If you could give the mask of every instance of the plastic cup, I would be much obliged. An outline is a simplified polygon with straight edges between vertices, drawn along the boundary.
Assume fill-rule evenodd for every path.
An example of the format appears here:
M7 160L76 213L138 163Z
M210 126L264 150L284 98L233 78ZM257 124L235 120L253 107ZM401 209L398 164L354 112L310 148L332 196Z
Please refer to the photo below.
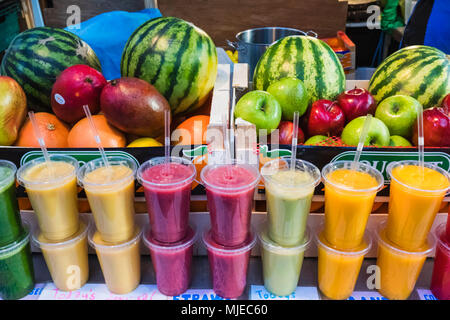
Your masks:
M147 204L151 228L152 237L159 242L171 243L175 243L185 238L187 234L189 226L190 199L191 193L192 183L196 175L196 170L192 162L184 158L170 157L170 164L165 164L165 157L159 157L150 160L141 165L138 171L137 177L139 182L143 185Z
M201 173L201 179L206 189L207 201L210 214L213 240L219 244L230 247L239 246L246 242L250 232L251 222L251 217L255 188L259 181L260 177L258 169L254 166L246 164L239 164L234 161L233 164L224 164L208 165L204 167Z
M372 242L371 238L368 232L365 233L363 240L358 247L351 250L339 250L331 246L325 237L324 232L320 232L316 237L318 252L318 277L319 289L328 299L341 300L349 298L353 291L360 272L361 266L365 256L371 248Z
M258 236L261 246L261 251L264 285L267 290L273 294L279 296L287 296L293 293L297 286L299 279L305 252L309 246L310 242L310 235L308 230L306 229L304 233L304 240L302 241L294 247L283 247L271 240L268 234L267 227L263 227Z
M27 227L25 227L22 233L16 241L0 248L0 298L7 300L13 300L22 298L29 294L35 287L33 265L31 256L30 241L30 235Z
M385 183L382 174L376 169L363 163L359 163L356 171L351 170L352 161L338 161L326 165L322 170L322 175L325 187L325 223L324 236L331 246L344 250L352 250L359 247L363 239L368 219L373 207L374 201L377 193Z
M434 265L433 273L431 283L431 290L437 299L442 300L450 300L450 242L447 241L445 235L445 224L441 224L436 230L435 234L437 239L436 251Z
M156 280L158 289L162 294L169 296L176 296L181 294L188 290L191 280L191 269L193 252L193 248L197 238L196 232L191 228L189 228L186 237L177 243L169 244L160 242L153 238L151 234L148 225L144 234L144 243L149 248L156 276Z
M296 160L295 165L295 171L290 170L291 162L291 158L281 158L266 163L261 170L261 174L264 180L266 194L268 218L268 236L280 246L295 246L303 240L307 222L307 218L309 214L311 206L311 201L314 194L315 187L320 183L320 172L318 168L312 164L306 161Z
M39 226L45 238L54 241L59 241L67 239L73 236L79 230L79 219L77 193L77 185L76 172L78 168L78 161L73 157L62 155L50 155L50 163L46 163L44 157L38 158L27 163L20 168L17 173L17 177L20 184L25 187L32 206L36 214Z
M71 238L58 242L47 239L42 231L37 228L33 231L32 237L35 244L40 247L55 286L60 290L65 291L73 291L79 289L88 281L89 274L88 257L87 234L89 227L87 219L82 218L80 222L78 230Z
M21 222L16 194L15 176L17 169L15 165L12 162L4 160L0 160L0 247L10 244L18 239L24 232Z
M251 232L249 233L247 238L241 246L232 248L223 246L213 239L212 230L203 233L203 241L207 248L208 256L212 278L214 292L224 298L232 299L240 297L244 292L246 285L247 272L250 255L252 249L256 243L256 236Z
M448 215L447 219L446 230L446 236L447 242L450 242L450 218ZM449 210L450 212L450 207Z
M430 233L427 243L419 249L415 251L405 251L397 246L387 238L386 227L385 221L378 226L377 238L378 242L378 251L377 264L380 274L380 285L379 292L385 297L392 300L404 300L408 298L413 290L427 256L433 250L435 243L435 237Z
M137 168L135 162L126 157L114 156L116 157L108 157L109 167L106 167L102 158L96 159L87 163L78 170L78 180L80 184L85 189L89 204L92 211L96 226L104 241L112 243L119 243L130 240L133 236L135 232L134 218L135 212L134 206L135 186L134 182Z
M389 164L387 168L387 172L391 178L390 191L389 213L386 228L386 234L387 238L400 248L409 251L413 251L420 250L426 243L427 238L443 199L450 185L448 180L450 175L442 169L429 163L425 163L425 180L421 183L419 161L402 161Z
M110 292L117 294L125 294L134 290L138 287L141 278L140 265L140 241L142 234L142 230L136 226L134 235L131 240L118 244L111 244L102 240L99 232L92 226L89 232L89 243L96 251L106 284Z

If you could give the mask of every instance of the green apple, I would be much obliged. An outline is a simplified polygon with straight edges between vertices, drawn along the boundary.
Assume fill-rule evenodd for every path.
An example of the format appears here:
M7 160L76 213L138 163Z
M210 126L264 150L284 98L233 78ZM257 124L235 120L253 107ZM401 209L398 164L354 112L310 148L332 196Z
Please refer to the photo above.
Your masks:
M389 146L393 146L394 147L398 146L411 147L412 145L408 140L403 137L396 135L394 135L390 137L390 142Z
M281 120L282 110L280 105L276 98L266 91L256 90L247 93L236 103L234 114L236 118L241 118L255 125L259 135L270 134L273 130L277 129Z
M326 146L331 145L329 146L338 145L338 143L332 139L331 140L328 136L320 135L316 135L311 137L303 144L306 145L322 145ZM326 141L327 140L328 140L326 144L322 144L322 142Z
M387 98L380 103L377 108L374 116L384 122L392 135L398 135L409 139L412 135L412 130L413 126L417 120L419 110L421 109L421 103L412 97L403 95L396 95Z
M293 77L286 77L274 82L267 88L267 92L268 92L274 96L280 104L282 111L282 120L292 121L295 110L299 112L299 116L302 116L307 110L310 97L303 83L300 79Z
M366 139L364 145L367 146L389 146L390 140L390 133L388 127L380 120L376 118L372 118ZM362 116L352 120L352 121L347 124L342 133L341 139L344 144L352 146L357 146L359 142L360 136L365 122L366 116Z

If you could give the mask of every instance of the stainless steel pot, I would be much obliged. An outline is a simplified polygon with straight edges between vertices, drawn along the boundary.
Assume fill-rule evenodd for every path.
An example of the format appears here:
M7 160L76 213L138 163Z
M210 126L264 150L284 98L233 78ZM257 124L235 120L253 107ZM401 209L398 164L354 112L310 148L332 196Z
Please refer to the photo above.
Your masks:
M236 37L237 41L235 42L228 41L229 45L238 51L238 59L239 63L245 63L249 64L249 74L250 80L251 82L254 70L260 58L269 46L278 40L290 35L309 35L317 37L317 34L311 31L305 32L293 28L275 27L264 27L262 28L256 28L243 31L237 34Z

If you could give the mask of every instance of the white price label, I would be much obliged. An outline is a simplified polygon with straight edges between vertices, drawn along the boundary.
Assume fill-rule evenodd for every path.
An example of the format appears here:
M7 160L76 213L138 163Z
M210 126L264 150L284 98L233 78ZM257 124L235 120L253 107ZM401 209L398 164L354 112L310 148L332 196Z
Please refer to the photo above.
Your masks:
M388 300L388 299L382 296L382 295L375 291L356 291L352 293L352 295L347 299L350 300Z
M278 296L271 293L263 286L252 285L250 291L250 300L320 300L319 295L316 287L297 287L295 291L291 294L287 296Z

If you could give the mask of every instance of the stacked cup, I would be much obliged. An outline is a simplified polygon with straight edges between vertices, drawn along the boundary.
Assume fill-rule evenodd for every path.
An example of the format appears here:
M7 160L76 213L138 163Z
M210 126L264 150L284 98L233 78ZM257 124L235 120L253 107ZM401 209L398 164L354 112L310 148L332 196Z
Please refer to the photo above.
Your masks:
M366 229L367 222L373 206L376 195L383 185L384 181L382 174L377 170L366 164L347 161L338 161L326 165L322 170L322 176L325 187L325 221L324 226L315 237L318 247L318 276L319 288L326 297L332 299L347 299L352 293L357 280L364 257L371 248L372 240Z
M135 224L134 198L135 188L135 178L137 167L134 161L126 157L116 156L107 158L107 163L101 158L93 160L87 163L78 170L78 182L85 190L95 223L89 230L89 243L96 251L108 289L115 294L125 294L132 291L140 284L140 254L139 247L141 235L141 228Z
M40 247L54 283L57 288L64 291L77 290L87 282L89 274L87 244L87 234L88 224L86 220L80 220L78 209L76 172L78 168L78 161L70 156L58 155L51 155L48 162L44 157L35 159L23 165L19 170L17 175L19 182L25 188L38 221L38 226L33 231L33 242Z
M450 218L447 218L447 225L441 224L436 230L436 234L437 242L435 260L431 284L431 290L436 297L441 300L450 300Z
M378 257L377 264L380 269L381 279L379 292L389 299L407 299L413 290L418 277L428 254L432 252L436 239L430 232L432 225L446 193L450 185L448 172L432 164L426 163L421 167L418 161L403 161L392 163L386 168L391 180L389 210L388 219L378 227Z
M254 166L247 164L239 164L235 160L230 164L211 164L204 167L201 173L201 178L206 190L208 206L211 220L211 229L203 232L203 241L207 249L213 283L213 289L219 296L232 299L241 296L245 290L248 265L251 251L255 244L257 238L251 229L251 217L255 190L260 178L259 170Z
M25 296L34 289L34 278L33 267L29 242L29 230L28 226L23 226L21 222L16 194L15 175L17 170L15 165L11 162L0 159L0 285L0 297L3 299L19 299Z
M269 292L278 296L286 296L291 294L297 286L303 261L304 253L310 242L310 235L307 225L307 218L309 214L311 203L315 188L320 182L320 170L311 163L297 159L291 167L291 158L282 158L266 163L261 170L265 186L268 220L262 227L258 234L261 246L261 253L263 265L263 273L264 285Z
M191 269L194 244L196 240L196 231L189 224L190 198L193 181L196 175L195 166L189 161L183 158L173 157L168 158L158 157L150 160L141 165L138 171L138 179L144 188L150 223L144 231L144 242L150 251L155 272L158 290L165 295L172 296L180 295L188 289L191 281Z

